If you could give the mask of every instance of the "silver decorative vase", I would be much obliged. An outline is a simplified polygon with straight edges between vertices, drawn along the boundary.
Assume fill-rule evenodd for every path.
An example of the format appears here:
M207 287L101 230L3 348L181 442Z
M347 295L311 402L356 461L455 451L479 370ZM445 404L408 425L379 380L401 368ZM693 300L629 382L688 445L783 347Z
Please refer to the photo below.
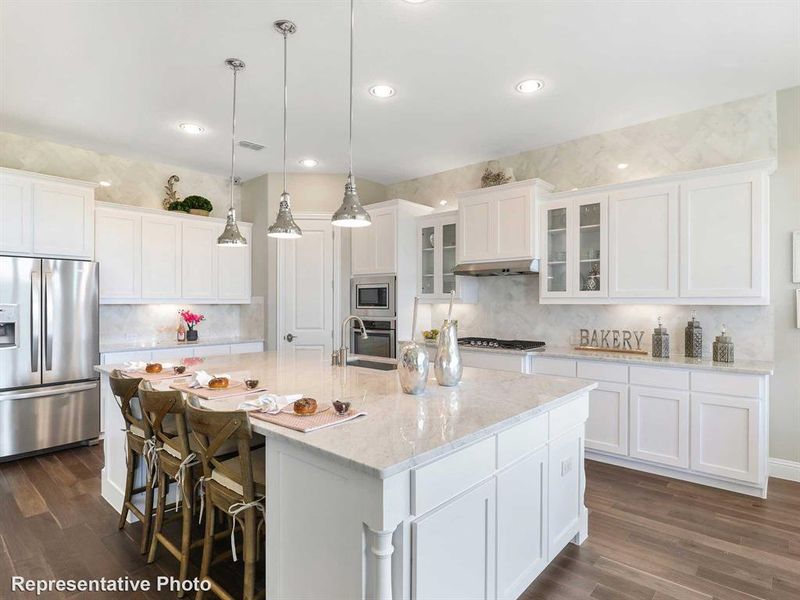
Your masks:
M439 333L437 351L434 366L435 374L439 385L446 386L457 386L461 379L463 371L463 367L458 346L457 329L457 323L451 320L446 320L442 325Z
M402 390L407 394L417 395L422 394L425 390L429 372L429 359L425 348L421 345L413 341L402 343L401 345L397 362L397 370Z

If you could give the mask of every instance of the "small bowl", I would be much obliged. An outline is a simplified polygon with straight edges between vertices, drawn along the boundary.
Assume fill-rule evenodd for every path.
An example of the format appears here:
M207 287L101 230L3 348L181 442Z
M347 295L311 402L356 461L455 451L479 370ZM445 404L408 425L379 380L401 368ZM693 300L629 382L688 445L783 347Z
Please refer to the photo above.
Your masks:
M351 406L351 402L347 401L342 401L336 400L332 402L334 409L338 415L343 415L347 414Z
M186 370L186 366L184 365L177 365L173 367L173 371L177 374L183 374Z
M246 379L244 382L246 387L251 390L255 389L258 385L260 380L256 379Z

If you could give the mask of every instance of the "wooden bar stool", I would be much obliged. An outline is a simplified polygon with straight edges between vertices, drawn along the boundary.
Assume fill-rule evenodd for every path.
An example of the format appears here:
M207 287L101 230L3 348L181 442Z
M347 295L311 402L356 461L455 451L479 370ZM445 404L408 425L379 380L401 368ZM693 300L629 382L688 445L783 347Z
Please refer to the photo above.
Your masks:
M193 434L197 439L197 449L203 469L205 485L205 531L200 576L200 580L208 581L213 592L223 600L236 600L209 575L213 550L215 509L233 517L232 546L233 559L237 559L233 539L238 521L243 531L244 589L243 600L251 600L264 595L264 589L256 596L255 587L256 559L259 544L258 533L264 524L266 481L264 449L252 450L251 445L253 435L247 414L242 411L221 412L202 409L190 400L186 405L186 415ZM229 440L236 441L239 454L226 460L217 456L218 450ZM204 592L200 590L195 598L202 600Z
M153 471L151 465L154 455L152 448L152 433L147 420L140 416L139 404L136 390L143 379L123 377L120 371L114 370L110 375L110 387L121 411L125 423L126 449L126 480L123 503L118 526L121 531L127 522L128 512L133 513L142 524L142 532L140 546L140 552L144 554L148 547L153 509L154 483ZM134 488L135 469L142 464L146 464L147 477L144 487ZM143 512L132 501L133 496L143 492L145 503Z

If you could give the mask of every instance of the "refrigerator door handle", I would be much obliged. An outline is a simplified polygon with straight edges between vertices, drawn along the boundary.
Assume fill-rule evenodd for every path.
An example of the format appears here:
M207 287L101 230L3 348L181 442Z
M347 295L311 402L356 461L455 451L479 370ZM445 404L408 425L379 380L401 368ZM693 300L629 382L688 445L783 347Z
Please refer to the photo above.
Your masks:
M31 372L35 373L39 371L39 360L40 352L39 345L40 339L41 301L41 273L34 270L31 274L30 309L30 350Z
M45 370L52 370L53 333L52 318L53 320L53 310L52 301L50 297L49 289L52 285L52 273L46 271L44 274L44 316Z
M61 395L91 390L95 388L99 385L99 381L95 380L94 381L60 386L54 386L27 391L10 391L0 393L0 401L7 400L18 400Z

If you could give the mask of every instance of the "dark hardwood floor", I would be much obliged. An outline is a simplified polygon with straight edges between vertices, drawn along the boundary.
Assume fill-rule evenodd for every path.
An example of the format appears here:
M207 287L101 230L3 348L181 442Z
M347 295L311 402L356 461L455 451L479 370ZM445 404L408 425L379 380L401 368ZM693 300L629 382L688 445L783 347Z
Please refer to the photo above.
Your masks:
M611 600L705 600L800 599L800 484L772 479L767 501L597 463L588 462L586 503L590 510L590 538L581 548L569 545L523 595L523 600ZM153 583L159 575L177 575L177 562L161 551L155 564L148 566L137 550L140 526L130 524L123 533L116 530L117 514L100 496L100 471L103 461L101 445L0 464L0 598L27 599L36 595L10 594L10 576L21 575L32 578L114 578L124 576L149 578ZM221 565L214 572L235 590L241 578L239 569ZM175 598L169 591L106 595L110 598ZM67 595L52 592L39 598L84 598L82 594ZM192 558L199 563L199 552Z

